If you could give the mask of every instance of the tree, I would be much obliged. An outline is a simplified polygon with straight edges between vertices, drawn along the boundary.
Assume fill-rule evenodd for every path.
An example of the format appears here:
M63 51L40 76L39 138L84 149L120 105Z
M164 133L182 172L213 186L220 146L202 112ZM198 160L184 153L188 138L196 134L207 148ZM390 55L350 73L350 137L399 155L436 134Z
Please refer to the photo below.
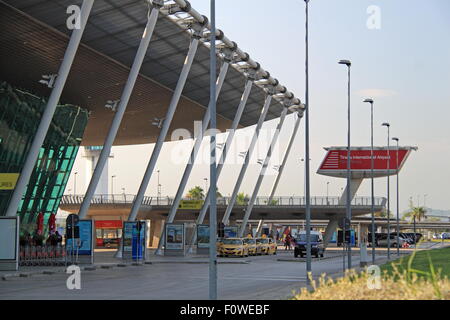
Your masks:
M410 201L410 210L404 216L404 218L409 218L414 224L414 234L416 234L416 220L420 221L426 217L427 208L418 206L416 207L414 206L411 200ZM416 243L416 235L414 238L414 243Z
M426 216L427 211L425 207L419 207L421 206L415 207L413 205L411 201L410 206L410 210L406 213L404 214L404 218L409 219L411 222L416 220L420 222L422 220L427 217Z
M204 200L205 198L204 190L199 186L195 186L195 187L189 190L186 196L186 198L190 199L191 200Z
M237 193L236 204L241 206L246 205L249 200L249 196L248 195L243 193L244 192Z

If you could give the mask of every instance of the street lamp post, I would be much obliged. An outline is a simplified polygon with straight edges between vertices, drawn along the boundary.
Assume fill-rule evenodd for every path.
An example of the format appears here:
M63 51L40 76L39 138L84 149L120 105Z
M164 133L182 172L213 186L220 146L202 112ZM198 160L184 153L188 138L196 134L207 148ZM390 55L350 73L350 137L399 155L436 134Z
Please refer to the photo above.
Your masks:
M74 175L74 183L73 194L75 197L76 193L76 181L78 172L75 172Z
M344 244L346 237L346 223L349 227L349 234L350 232L350 228L352 215L351 210L351 158L350 148L351 146L351 139L350 141L351 133L350 129L351 119L350 114L351 106L350 98L351 80L350 75L351 65L351 61L347 60L340 60L338 64L346 65L348 70L348 94L347 92L348 98L348 121L347 144L347 181L346 204L346 214L347 220L344 224L343 236ZM350 238L347 244L348 256L348 267L350 270L352 266L351 261L352 257L351 256L351 245Z
M329 186L330 182L327 182L327 193L326 200L328 206L329 204L329 200L328 202L329 196Z
M116 175L112 175L111 178L111 194L113 197L114 193L114 178L116 178Z
M396 199L397 197L396 204L397 208L396 209L396 222L397 242L397 255L399 258L400 254L400 249L399 251L400 245L398 240L399 238L399 189L399 162L398 164L399 156L398 157L399 149L399 138L395 137L391 139L397 142L396 157L396 168L397 188L397 192Z
M310 193L310 148L309 125L310 106L309 103L309 19L308 11L309 7L309 0L305 0L305 73L305 200L306 228L306 236L307 240L306 247L306 257L307 255L306 268L307 276L312 275L311 243L310 239L311 223Z
M210 142L210 190L211 194L210 199L210 236L209 259L209 296L210 300L217 300L217 242L217 204L216 200L217 194L217 184L216 135L217 120L216 113L216 66L217 62L216 51L216 7L215 0L211 0L210 5L211 16L210 55L210 101L209 105L210 113L210 127L211 131Z
M387 128L387 145L388 151L387 169L388 173L387 178L387 232L388 236L387 241L387 257L389 261L390 259L390 124L388 123L383 123L382 126L386 126ZM398 238L397 241L398 243Z
M373 106L374 102L373 99L365 99L364 102L366 103L370 103L371 107L371 231L372 237L371 235L372 251L372 264L375 264L375 228L374 207L374 165L373 144Z

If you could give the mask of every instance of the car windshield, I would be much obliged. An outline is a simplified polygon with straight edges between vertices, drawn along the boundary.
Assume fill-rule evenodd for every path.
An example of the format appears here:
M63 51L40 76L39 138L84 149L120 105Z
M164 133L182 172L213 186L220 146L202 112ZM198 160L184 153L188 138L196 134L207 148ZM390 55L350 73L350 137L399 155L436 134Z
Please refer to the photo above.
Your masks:
M259 239L258 238L257 243L263 243L264 244L268 243L268 239Z
M306 242L307 240L306 234L301 234L296 238L297 242ZM311 234L310 237L310 241L313 242L319 242L320 238L319 235L315 234Z
M223 242L223 244L230 245L242 245L242 240L236 239L224 239Z
M256 242L256 240L254 239L245 239L244 242L248 244L255 244Z

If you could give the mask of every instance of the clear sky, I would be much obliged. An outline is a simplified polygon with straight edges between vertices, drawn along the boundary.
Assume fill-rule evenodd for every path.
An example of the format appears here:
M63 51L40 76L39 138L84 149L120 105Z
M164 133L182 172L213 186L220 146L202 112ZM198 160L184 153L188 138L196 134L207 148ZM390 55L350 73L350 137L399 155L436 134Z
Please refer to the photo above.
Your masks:
M367 96L375 99L375 145L386 145L387 131L381 124L389 121L391 125L391 136L398 136L402 145L417 146L420 150L411 154L401 174L401 188L400 209L406 209L411 196L422 205L426 194L426 206L438 209L450 209L450 193L448 185L450 178L450 34L450 0L310 0L310 107L312 178L312 195L326 195L326 183L330 180L330 195L338 195L346 180L320 176L315 173L325 154L323 146L346 145L347 116L346 111L346 68L336 63L340 59L350 59L352 63L352 145L370 145L370 106L361 102ZM231 39L281 82L303 100L304 96L304 0L271 1L267 0L217 0L217 26ZM114 184L116 193L121 193L123 188L129 193L136 193L153 145L112 148L115 158L110 160L110 175L117 175ZM188 158L189 151L179 156L173 156L182 146L188 146L189 142L166 144L157 166L161 171L162 195L174 195L184 168L183 163L176 163ZM303 165L300 161L304 154L304 128L302 124L278 191L279 195L304 195ZM241 190L250 194L255 184L260 167L255 161L264 156L270 136L270 130L276 126L276 121L271 121L263 127L269 131L263 138L259 156L255 156ZM225 196L231 192L240 168L238 164L228 164L218 184L220 190ZM188 187L205 185L204 178L209 176L209 166L204 162L194 168ZM73 172L78 172L77 193L84 191L86 176L80 150ZM286 148L293 126L293 119L289 118L280 136L280 151ZM209 17L209 0L191 0L193 8ZM369 6L378 6L380 20L375 20L375 29L368 28L367 21L373 17L368 11ZM386 179L376 179L375 196L386 196ZM268 175L259 194L268 195L275 177ZM370 196L370 180L362 184L357 196ZM248 143L252 132L246 129L237 136L239 143ZM146 192L150 195L156 195L156 172ZM391 192L391 207L395 208L395 193ZM73 173L67 188L73 188ZM237 151L245 151L245 145L240 145ZM395 178L390 187L395 191ZM272 164L279 164L280 160L275 159Z

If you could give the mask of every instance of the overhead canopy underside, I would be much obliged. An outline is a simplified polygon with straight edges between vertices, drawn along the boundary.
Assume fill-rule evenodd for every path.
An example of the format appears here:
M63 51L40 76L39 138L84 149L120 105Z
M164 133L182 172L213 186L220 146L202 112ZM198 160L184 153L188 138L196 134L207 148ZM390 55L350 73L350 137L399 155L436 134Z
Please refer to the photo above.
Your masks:
M82 145L102 145L115 113L105 107L107 100L119 100L147 21L148 6L143 0L96 0L94 5L60 102L74 104L87 109L92 113L82 141ZM50 95L50 89L38 82L43 75L57 73L66 49L71 31L66 28L67 6L74 4L81 5L81 1L67 0L0 0L0 79L45 97ZM155 118L164 118L189 47L190 35L167 16L160 14L146 57L114 144L118 145L154 143L160 130L151 124ZM193 132L194 121L202 119L209 101L209 49L201 43L198 50L184 90L169 132L179 128L185 128ZM230 67L217 104L218 128L223 131L230 127L241 98L246 80L244 74ZM254 85L240 123L241 128L257 123L265 97L264 89ZM283 107L279 101L273 99L266 120L270 120L279 117Z

